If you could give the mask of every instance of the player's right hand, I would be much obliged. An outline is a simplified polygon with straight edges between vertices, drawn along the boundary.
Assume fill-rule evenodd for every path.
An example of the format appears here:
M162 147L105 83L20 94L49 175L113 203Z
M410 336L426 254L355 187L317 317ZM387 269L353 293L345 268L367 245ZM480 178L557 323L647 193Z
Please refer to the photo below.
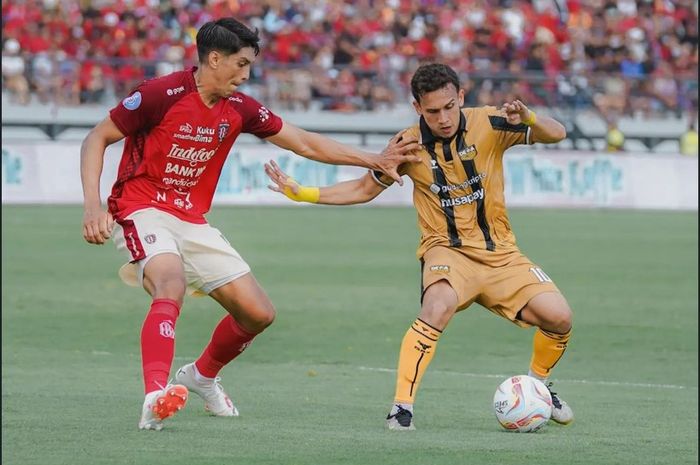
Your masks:
M397 168L407 162L420 162L421 158L414 152L421 146L415 138L406 136L406 128L392 137L387 145L382 152L376 168L392 178L402 186L403 182Z
M100 208L85 208L83 220L83 237L88 243L102 245L110 238L114 223L112 215Z

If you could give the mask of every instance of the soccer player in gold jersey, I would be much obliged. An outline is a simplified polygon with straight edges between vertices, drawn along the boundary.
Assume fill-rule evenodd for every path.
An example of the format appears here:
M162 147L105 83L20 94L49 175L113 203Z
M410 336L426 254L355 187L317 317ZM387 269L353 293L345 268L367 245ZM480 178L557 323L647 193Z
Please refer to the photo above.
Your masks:
M414 184L413 201L417 211L421 240L417 253L422 269L421 311L407 331L400 348L395 396L387 421L388 428L398 430L414 430L413 407L420 381L433 357L441 334L455 313L477 302L494 313L522 327L536 326L529 375L544 381L551 390L550 372L563 355L571 334L572 312L566 300L546 273L518 250L506 211L502 160L505 150L516 144L555 143L567 137L564 126L550 117L537 115L519 100L505 103L500 109L495 107L463 108L464 94L455 71L443 64L428 64L418 68L411 81L415 109L420 117L419 123L396 136L417 139L421 145L417 153L423 162L402 164L399 173L410 177ZM380 172L372 171L360 178L321 188L301 186L271 162L264 168L274 183L270 188L296 201L340 205L370 202L394 181ZM552 420L567 425L573 420L572 410L556 393L552 392L553 407Z

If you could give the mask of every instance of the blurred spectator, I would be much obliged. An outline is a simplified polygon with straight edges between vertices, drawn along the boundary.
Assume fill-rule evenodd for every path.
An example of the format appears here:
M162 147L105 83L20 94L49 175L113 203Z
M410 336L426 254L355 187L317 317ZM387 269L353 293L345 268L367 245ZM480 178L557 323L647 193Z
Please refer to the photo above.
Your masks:
M612 120L608 123L606 138L607 146L607 152L617 152L624 151L625 136L622 132L617 126L616 121Z
M54 58L56 51L51 53L43 52L34 55L31 61L31 80L39 102L45 104L49 102L59 87L57 80L61 78L58 76L56 63Z
M163 76L172 73L176 71L180 71L184 69L183 60L185 54L185 50L182 46L176 45L172 45L167 48L163 60L158 62L156 66L156 76Z
M697 129L695 121L691 120L688 129L681 137L679 142L680 144L680 154L687 156L697 156L699 148L698 145L699 142Z
M9 0L3 3L3 87L16 102L29 103L28 92L36 92L40 100L53 99L60 103L91 102L122 97L140 81L194 64L196 57L195 32L200 25L217 16L234 15L261 29L263 48L259 61L266 63L264 74L252 76L250 86L286 106L308 108L313 103L327 109L354 111L388 107L410 100L408 81L412 70L423 61L443 61L454 67L468 84L467 101L471 104L500 104L507 96L518 95L529 104L594 109L607 119L616 114L649 117L698 111L698 5L696 0L657 1L647 0L499 0L427 0L415 3L404 0L343 1L319 0L304 2L297 0L179 0L171 2L148 0L51 0ZM9 42L16 48L16 52L8 53L5 46ZM48 70L61 78L49 79Z
M18 41L14 39L9 39L4 44L2 54L2 69L3 87L7 88L12 99L21 104L25 104L29 103L29 85L25 75L25 61L20 55L20 45Z
M80 73L79 77L80 83L80 103L100 103L106 91L105 68L101 63L102 60L90 58L84 63L80 69Z

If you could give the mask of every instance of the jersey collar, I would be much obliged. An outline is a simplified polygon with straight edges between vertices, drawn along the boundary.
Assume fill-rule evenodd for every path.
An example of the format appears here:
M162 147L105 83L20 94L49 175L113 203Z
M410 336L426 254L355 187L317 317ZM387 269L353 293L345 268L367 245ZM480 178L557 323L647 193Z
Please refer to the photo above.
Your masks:
M419 128L420 126L421 142L423 144L431 144L437 142L438 140L443 141L452 140L460 131L462 132L466 131L466 118L463 112L460 109L460 117L459 128L457 132L451 138L447 139L441 138L434 135L427 124L422 116L420 117Z

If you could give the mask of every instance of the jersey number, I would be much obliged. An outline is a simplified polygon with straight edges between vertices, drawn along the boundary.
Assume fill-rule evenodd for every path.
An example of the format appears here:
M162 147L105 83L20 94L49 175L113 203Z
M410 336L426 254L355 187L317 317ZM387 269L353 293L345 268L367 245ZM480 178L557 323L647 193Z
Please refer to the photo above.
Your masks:
M533 267L528 270L532 272L541 283L546 282L552 282L551 278L540 268L536 267Z

